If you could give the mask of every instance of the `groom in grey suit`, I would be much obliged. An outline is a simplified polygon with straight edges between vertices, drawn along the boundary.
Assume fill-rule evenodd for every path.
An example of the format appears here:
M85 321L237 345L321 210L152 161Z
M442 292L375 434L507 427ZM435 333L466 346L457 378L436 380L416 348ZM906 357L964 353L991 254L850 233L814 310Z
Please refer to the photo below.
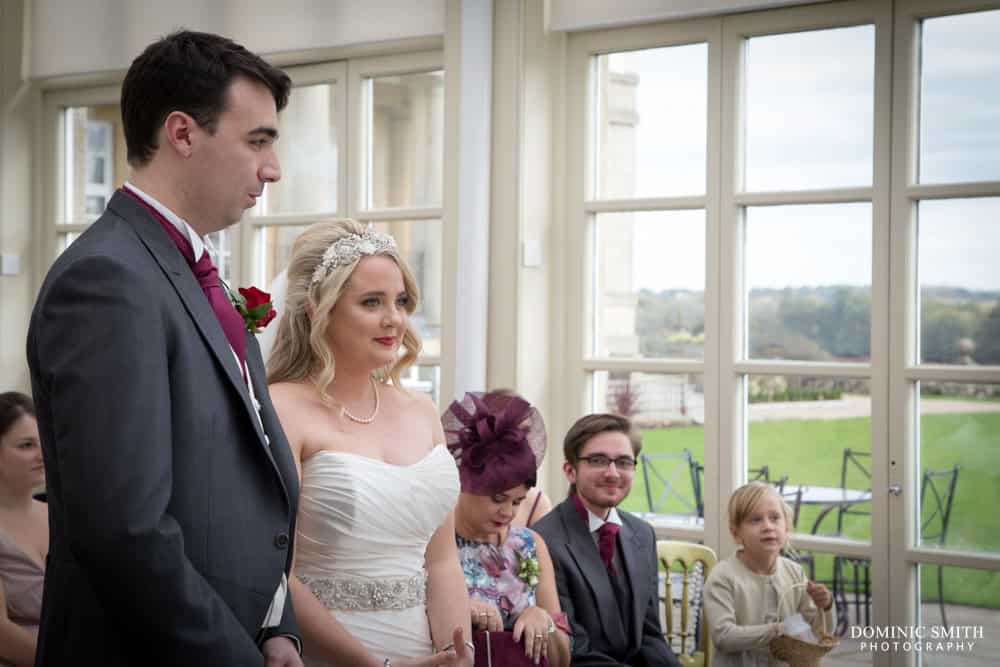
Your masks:
M298 495L296 470L268 394L265 372L256 340L223 291L202 237L236 223L280 171L274 148L278 111L288 102L289 77L232 41L209 33L178 32L151 44L132 64L123 83L121 105L131 176L100 218L57 259L42 286L31 319L27 350L47 475L50 537L36 665L43 667L95 662L104 666L181 665L301 667L298 632L287 587Z
M573 634L572 663L575 667L641 667L680 666L661 633L657 587L657 562L654 531L650 525L615 507L629 494L640 444L627 418L610 414L596 414L583 417L569 429L564 441L564 471L571 483L570 496L532 526L544 539L552 557L561 607L567 614Z

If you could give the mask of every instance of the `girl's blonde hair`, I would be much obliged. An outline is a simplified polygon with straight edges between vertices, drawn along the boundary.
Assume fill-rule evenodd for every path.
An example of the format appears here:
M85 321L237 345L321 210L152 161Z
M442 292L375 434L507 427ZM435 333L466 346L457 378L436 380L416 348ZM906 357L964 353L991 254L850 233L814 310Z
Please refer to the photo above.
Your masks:
M792 510L784 500L775 487L770 484L759 481L751 481L736 489L730 497L728 504L728 513L730 529L733 533L746 520L767 494L772 495L779 500L782 511L786 524L786 543L783 547L788 548L787 540L793 530Z
M338 240L348 235L363 235L367 226L353 219L332 219L318 222L307 228L294 242L287 270L287 297L267 366L268 383L310 380L324 399L335 375L335 364L327 339L331 312L345 291L355 267L366 255L362 254L354 261L326 271L322 279L313 283L314 274L326 251ZM409 323L401 340L403 353L393 364L377 370L373 374L376 380L384 384L391 380L395 386L400 387L400 374L417 360L422 341ZM410 315L415 311L419 298L419 291L410 269L395 249L380 248L374 254L390 258L399 267L408 299L405 309Z

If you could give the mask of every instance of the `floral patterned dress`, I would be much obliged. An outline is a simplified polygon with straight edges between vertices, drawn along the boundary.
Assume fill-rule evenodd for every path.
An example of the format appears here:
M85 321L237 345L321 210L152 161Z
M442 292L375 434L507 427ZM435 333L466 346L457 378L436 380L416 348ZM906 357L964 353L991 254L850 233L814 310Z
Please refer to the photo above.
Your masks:
M470 597L494 604L501 613L505 630L512 630L519 615L526 609L536 604L536 591L538 583L538 561L534 534L525 527L511 525L504 545L468 540L456 534L459 557Z

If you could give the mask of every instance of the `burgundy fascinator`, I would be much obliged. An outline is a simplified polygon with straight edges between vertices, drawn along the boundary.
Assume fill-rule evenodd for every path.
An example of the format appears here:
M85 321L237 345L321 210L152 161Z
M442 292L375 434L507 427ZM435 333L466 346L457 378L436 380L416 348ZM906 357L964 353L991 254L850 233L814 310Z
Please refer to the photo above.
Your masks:
M539 412L519 396L503 392L467 393L461 401L453 401L442 417L447 444L458 465L462 491L478 495L491 495L505 491L535 478L537 469L544 455L546 444L544 423Z

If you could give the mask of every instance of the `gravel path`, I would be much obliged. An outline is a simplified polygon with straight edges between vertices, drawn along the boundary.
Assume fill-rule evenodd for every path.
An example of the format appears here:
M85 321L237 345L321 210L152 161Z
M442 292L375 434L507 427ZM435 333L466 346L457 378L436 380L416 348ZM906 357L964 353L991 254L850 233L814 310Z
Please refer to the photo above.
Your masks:
M751 421L802 419L835 419L871 416L871 400L869 396L845 395L841 400L788 402L784 403L754 403L749 406L749 417ZM921 414L954 414L992 412L1000 412L1000 402L980 401L966 401L954 399L934 399L920 401Z

